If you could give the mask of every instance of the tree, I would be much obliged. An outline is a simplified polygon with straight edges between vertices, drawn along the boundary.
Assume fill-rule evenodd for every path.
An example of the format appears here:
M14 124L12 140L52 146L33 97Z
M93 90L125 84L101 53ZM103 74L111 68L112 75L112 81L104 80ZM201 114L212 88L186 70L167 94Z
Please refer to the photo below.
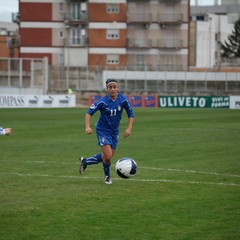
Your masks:
M233 33L228 36L228 40L225 40L224 43L221 43L221 55L222 57L231 58L240 58L240 19L234 23L234 28L232 32Z

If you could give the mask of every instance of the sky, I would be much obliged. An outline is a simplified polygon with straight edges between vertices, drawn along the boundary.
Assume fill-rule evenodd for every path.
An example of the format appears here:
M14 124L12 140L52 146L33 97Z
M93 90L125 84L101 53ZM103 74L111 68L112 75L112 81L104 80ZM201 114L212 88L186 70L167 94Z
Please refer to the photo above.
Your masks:
M15 13L18 12L18 0L0 0L0 21L12 22L10 21L12 20L11 13Z
M15 13L18 12L18 0L0 0L0 21L11 22L11 13ZM201 5L209 5L213 4L214 0L198 0L200 6ZM192 4L196 1L194 0L190 0L190 3Z

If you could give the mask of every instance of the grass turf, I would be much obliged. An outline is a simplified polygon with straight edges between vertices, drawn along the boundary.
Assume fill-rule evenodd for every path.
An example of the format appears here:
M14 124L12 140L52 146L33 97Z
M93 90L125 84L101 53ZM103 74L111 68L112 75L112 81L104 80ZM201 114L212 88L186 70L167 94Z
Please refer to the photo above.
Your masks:
M0 136L1 156L0 187L0 233L1 239L49 239L114 240L123 239L127 240L182 239L239 239L240 231L240 147L240 110L217 109L135 109L135 120L132 135L125 141L122 136L123 130L128 121L124 115L121 125L121 134L117 151L113 161L112 170L113 184L109 186L103 183L103 173L101 165L89 166L85 175L80 176L78 172L79 163L78 159L80 155L89 156L99 152L95 135L85 136L84 117L86 109L0 109L0 125L14 128L14 133L11 137ZM131 155L137 162L139 167L137 175L131 180L120 179L114 171L114 164L118 158ZM92 117L92 127L97 120L98 115Z

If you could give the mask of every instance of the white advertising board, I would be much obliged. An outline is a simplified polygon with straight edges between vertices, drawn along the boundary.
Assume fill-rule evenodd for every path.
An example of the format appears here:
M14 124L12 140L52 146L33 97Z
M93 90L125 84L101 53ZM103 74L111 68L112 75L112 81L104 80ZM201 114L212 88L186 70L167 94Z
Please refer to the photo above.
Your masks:
M230 109L240 109L240 96L230 96Z
M58 108L75 107L76 105L76 95L73 94L69 95L25 95L17 94L19 95L7 94L0 94L0 108Z

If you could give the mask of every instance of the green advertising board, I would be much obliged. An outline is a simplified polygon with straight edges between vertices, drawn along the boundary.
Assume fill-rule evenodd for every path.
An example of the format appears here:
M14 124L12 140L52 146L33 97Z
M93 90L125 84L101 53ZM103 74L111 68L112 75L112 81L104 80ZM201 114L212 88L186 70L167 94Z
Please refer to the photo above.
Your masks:
M229 108L230 103L229 96L158 96L158 106L161 108Z

